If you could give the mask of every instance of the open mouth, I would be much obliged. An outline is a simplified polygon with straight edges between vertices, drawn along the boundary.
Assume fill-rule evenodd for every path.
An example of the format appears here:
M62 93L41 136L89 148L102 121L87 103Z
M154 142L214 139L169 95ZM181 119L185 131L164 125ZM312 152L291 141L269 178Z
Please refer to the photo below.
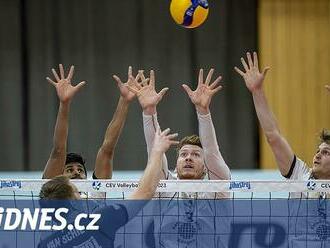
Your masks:
M185 164L183 168L192 169L194 167L192 165L188 164L186 164L186 166Z

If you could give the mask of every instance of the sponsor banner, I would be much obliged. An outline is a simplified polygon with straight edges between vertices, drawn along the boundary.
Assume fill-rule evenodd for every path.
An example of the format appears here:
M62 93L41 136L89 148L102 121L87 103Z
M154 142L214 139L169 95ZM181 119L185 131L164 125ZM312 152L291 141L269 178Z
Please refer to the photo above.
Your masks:
M245 190L243 189L250 190L251 188L251 183L248 181L234 181L230 182L230 184L229 189L231 190L238 189L240 191Z
M17 180L0 180L0 189L21 189L22 187L22 182Z
M91 200L69 201L7 200L0 201L0 247L10 248L15 247L63 248L74 247L84 248L117 247L183 247L205 248L226 247L232 248L289 247L330 247L330 214L329 201L321 196L313 200L299 199L287 199L203 200L184 200L180 199L143 201L116 200L109 200L95 201ZM249 188L247 184L233 184L232 187Z

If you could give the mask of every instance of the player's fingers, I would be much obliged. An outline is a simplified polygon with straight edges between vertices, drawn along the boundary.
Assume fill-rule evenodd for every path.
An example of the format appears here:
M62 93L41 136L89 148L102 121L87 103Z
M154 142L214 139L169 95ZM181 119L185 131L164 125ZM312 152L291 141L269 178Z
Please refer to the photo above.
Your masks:
M56 83L48 77L46 77L46 80L50 83L56 87Z

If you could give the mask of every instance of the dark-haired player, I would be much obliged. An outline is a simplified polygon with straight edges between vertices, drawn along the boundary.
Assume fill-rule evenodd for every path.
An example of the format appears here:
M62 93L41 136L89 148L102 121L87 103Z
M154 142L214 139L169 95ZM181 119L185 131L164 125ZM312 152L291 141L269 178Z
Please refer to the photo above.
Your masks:
M67 76L65 74L63 66L60 63L59 68L60 75L53 68L52 70L55 80L55 81L47 77L47 79L55 88L60 102L54 134L53 147L49 158L43 173L43 178L51 178L63 174L73 179L86 179L87 173L85 165L85 161L80 154L74 153L67 154L68 120L71 102L76 93L81 89L85 82L82 82L75 86L73 86L71 82L75 68L72 65ZM115 112L112 119L107 128L102 145L99 149L97 154L93 176L94 179L111 179L112 177L114 151L126 119L130 102L135 98L135 94L129 91L127 86L132 85L136 79L132 76L132 67L129 67L128 72L128 78L126 83L121 82L118 76L114 75L116 81L121 95Z
M61 231L54 232L39 243L38 248L51 247L55 244L59 247L65 248L80 247L114 247L115 234L118 229L136 215L144 205L148 199L152 198L159 182L161 173L161 160L164 153L168 150L171 145L178 144L174 139L178 134L169 134L169 128L162 132L158 129L156 133L147 166L137 188L128 199L141 200L139 201L127 201L120 204L114 204L104 207L94 209L93 214L99 214L101 215L97 223L99 229L95 231L84 230L80 231L75 229L71 230L66 228ZM51 204L48 200L77 200L82 199L77 189L66 176L58 176L43 185L39 195L44 204ZM66 219L69 223L67 224L75 223L76 218L81 212L86 214L86 211L77 208L77 202L70 210ZM79 223L87 225L89 223Z

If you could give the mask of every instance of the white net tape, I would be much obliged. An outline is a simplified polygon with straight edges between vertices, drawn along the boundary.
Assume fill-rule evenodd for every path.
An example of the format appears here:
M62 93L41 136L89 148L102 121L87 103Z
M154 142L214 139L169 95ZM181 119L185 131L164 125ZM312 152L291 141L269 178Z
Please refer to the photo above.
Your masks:
M237 181L215 180L164 180L159 182L159 185L156 192L252 192L326 192L326 193L330 192L330 180L297 181L267 181L263 180L249 181ZM74 183L80 191L89 192L133 192L138 186L139 180L72 180L72 183ZM3 179L0 182L0 192L17 191L31 191L36 192L40 191L41 187L47 180L21 179L23 180Z

